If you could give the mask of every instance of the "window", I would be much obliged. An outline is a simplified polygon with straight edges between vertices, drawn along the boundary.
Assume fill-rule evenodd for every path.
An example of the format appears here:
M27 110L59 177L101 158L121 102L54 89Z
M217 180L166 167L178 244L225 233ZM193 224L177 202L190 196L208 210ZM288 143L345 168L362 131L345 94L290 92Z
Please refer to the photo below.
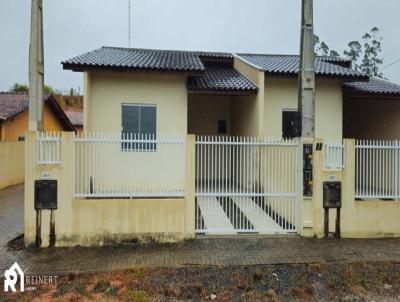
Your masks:
M141 137L146 135L148 139L152 138L156 138L156 106L154 105L123 104L122 105L122 137L125 138L136 137ZM156 143L142 143L122 142L122 149L126 151L152 150L156 149Z
M290 139L295 138L301 136L301 121L300 117L301 117L298 111L291 109L284 109L282 113L282 137L285 139Z

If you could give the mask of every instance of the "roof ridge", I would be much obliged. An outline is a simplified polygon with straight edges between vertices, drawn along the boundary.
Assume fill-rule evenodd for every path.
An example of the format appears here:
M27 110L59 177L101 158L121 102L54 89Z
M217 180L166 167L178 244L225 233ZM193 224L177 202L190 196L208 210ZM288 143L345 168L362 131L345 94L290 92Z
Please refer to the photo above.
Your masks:
M235 54L240 56L243 55L248 55L265 56L270 56L289 57L300 57L300 55L298 54L286 54L260 53L251 53L248 52L244 53L237 53ZM322 55L313 56L316 58L328 58L340 60L345 61L350 61L352 60L340 57L336 57L327 55L328 56Z
M156 51L173 52L192 53L197 53L195 54L201 53L220 54L224 54L231 55L232 53L233 52L225 51L216 51L196 50L189 50L171 49L167 49L147 48L135 48L111 46L103 46L100 48L107 49L115 49L137 51Z

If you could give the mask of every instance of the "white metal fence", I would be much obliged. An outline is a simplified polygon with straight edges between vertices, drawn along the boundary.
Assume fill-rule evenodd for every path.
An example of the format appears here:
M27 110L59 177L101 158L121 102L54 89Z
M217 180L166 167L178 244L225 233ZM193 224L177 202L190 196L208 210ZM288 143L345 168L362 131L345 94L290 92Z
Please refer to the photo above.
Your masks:
M130 135L95 133L80 133L74 139L75 146L74 159L74 179L75 197L112 198L183 197L185 193L185 168L186 152L184 135L162 135L128 134Z
M338 170L342 170L344 167L345 160L344 155L344 143L342 139L339 139L335 140L326 140L324 144L325 152L325 161L324 163L325 169Z
M216 234L246 232L264 233L268 234L296 232L298 223L298 207L299 185L298 177L299 149L297 140L274 140L262 138L240 137L208 137L201 136L196 139L196 216L195 227L197 233L211 233Z
M62 134L58 132L37 132L36 155L36 160L37 164L42 165L52 165L61 163L61 138Z
M356 142L356 198L365 199L400 199L400 141L382 141L360 140Z

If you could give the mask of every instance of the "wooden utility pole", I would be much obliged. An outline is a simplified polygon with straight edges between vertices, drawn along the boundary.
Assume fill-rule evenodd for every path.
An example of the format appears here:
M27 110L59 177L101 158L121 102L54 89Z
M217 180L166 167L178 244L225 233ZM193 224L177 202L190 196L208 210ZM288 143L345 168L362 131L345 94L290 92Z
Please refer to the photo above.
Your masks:
M313 12L313 0L302 0L302 13L300 59L299 88L298 108L301 113L302 121L302 137L307 138L314 138L315 134L315 87L314 44Z
M43 111L44 91L43 93L44 85L44 62L43 39L43 11L42 0L32 0L31 17L30 47L29 52L29 131L43 131Z

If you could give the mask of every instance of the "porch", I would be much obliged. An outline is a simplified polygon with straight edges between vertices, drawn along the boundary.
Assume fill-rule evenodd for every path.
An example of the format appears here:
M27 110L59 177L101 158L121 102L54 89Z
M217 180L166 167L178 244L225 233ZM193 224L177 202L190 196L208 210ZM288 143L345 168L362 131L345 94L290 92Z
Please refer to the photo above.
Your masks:
M187 85L188 90L187 129L187 133L195 135L224 136L259 136L257 109L258 111L257 94L258 90L257 86L232 67L216 68L208 67L203 75L189 77Z

